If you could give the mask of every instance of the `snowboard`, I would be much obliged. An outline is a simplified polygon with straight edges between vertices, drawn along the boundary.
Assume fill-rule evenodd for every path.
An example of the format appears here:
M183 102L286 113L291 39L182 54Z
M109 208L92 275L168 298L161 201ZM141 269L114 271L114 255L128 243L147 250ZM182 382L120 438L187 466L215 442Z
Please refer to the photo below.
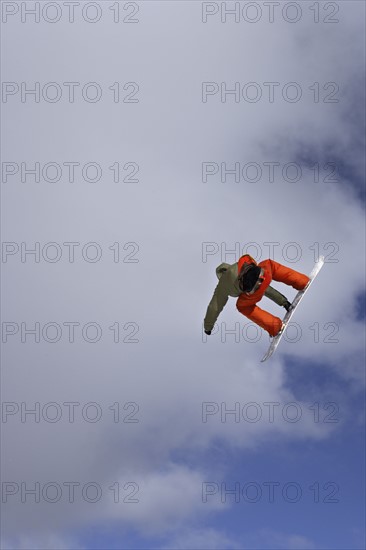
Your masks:
M299 291L292 302L292 306L283 319L284 326L280 333L271 339L271 343L267 352L261 360L263 362L273 355L281 340L285 332L289 322L304 295L308 290L314 280L318 274L324 264L324 257L320 256L309 276L310 280L308 284L304 290Z

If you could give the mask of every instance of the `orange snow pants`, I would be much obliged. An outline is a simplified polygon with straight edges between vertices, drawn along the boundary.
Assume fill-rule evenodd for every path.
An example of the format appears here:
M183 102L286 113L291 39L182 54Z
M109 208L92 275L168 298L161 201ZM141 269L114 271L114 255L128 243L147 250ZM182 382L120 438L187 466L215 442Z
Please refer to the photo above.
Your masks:
M282 326L282 320L279 318L263 310L256 305L262 298L267 288L270 284L272 279L289 285L298 290L304 289L310 279L308 276L284 266L273 260L269 259L259 263L258 266L264 269L264 279L261 285L253 294L249 295L245 293L241 293L236 303L237 309L244 315L264 329L272 336L277 335ZM238 260L238 273L244 262L244 255Z

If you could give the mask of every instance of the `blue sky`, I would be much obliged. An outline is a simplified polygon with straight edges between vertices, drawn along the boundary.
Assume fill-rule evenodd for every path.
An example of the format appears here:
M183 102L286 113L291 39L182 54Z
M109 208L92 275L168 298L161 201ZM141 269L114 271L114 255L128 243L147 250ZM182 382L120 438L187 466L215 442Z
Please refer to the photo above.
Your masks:
M2 489L10 493L2 506L2 548L7 549L65 549L328 550L365 548L364 387L365 340L364 183L365 172L364 111L364 3L355 1L318 4L321 21L314 23L314 2L302 2L299 21L289 23L300 3L276 13L271 24L264 8L258 22L223 20L219 11L203 21L203 10L219 10L222 4L181 1L119 3L121 20L113 23L117 3L105 1L83 12L76 6L73 24L62 2L41 13L39 24L23 13L25 4L2 2L2 80L8 84L2 105L2 163L8 179L2 182L2 240L4 244L2 298L3 345L2 350ZM302 335L296 343L284 339L272 360L259 363L270 341L261 331L256 343L232 297L217 321L217 331L205 340L201 325L217 281L214 269L222 262L234 263L239 253L257 251L266 260L270 243L275 260L309 274L317 252L326 254L326 263L293 319ZM227 167L259 166L263 176L255 183L229 175L224 183L219 172L202 181L203 163ZM29 88L54 82L62 94L59 101L21 99L21 82ZM50 484L63 488L60 500L21 498L21 484L28 488ZM222 486L244 490L262 490L257 502L221 500ZM22 162L30 169L36 163L63 167L53 183L40 172L40 182L22 171ZM87 83L95 83L103 93L99 102L86 101L80 92ZM101 500L89 503L81 491L88 482L101 489ZM296 183L283 176L285 166L300 166L301 176ZM122 174L138 181L112 181L117 161ZM136 93L137 102L114 101L118 81L121 98ZM242 99L248 89L262 91L258 102ZM30 254L22 261L22 242L28 250L39 248L39 262ZM279 283L273 285L291 300L296 291ZM287 488L291 499L295 489L302 491L297 502L288 502L281 492ZM76 82L74 103L68 100L66 82ZM262 306L278 316L284 312L264 298ZM239 82L239 101L230 93L221 101L220 90L233 90ZM69 501L65 485L77 483L74 502ZM219 90L202 101L204 83ZM202 420L202 410L208 402L217 412ZM247 418L255 405L262 415L256 423ZM39 423L23 409L41 408ZM274 101L268 101L268 82L276 83ZM266 175L269 162L277 166L273 182ZM70 163L76 163L74 182L67 176ZM301 90L299 101L285 100L296 90ZM269 503L268 482L275 488L274 501ZM112 501L116 485L120 490L120 503ZM93 24L84 19L98 13L101 19ZM74 261L69 261L69 243L74 243ZM101 254L98 261L87 260L96 250ZM30 333L39 325L39 343ZM202 490L214 491L203 503ZM328 162L337 169L332 182ZM74 422L70 421L70 403L74 403ZM138 502L128 501L136 487ZM269 402L274 407L273 423L269 416ZM324 101L332 91L337 102ZM92 182L97 165L102 175ZM236 408L236 415L219 415ZM93 162L90 172L80 169ZM58 13L60 21L47 22ZM298 422L290 415L300 411ZM137 17L134 24L122 20Z

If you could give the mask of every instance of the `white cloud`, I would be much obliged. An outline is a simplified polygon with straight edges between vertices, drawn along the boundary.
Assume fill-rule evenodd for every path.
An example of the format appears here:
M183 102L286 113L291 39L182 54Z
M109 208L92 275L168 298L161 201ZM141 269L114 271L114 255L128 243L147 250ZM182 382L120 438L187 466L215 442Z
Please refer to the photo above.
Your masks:
M250 547L265 550L319 550L323 547L309 538L309 537L294 533L288 533L276 531L269 529L263 529L250 537Z
M47 534L43 532L32 536L16 536L2 540L1 545L2 550L83 550L86 548L80 545L76 539L66 538L61 537L52 533Z
M139 503L124 505L122 517L124 523L136 528L146 535L170 535L180 531L195 518L207 515L214 511L227 509L227 505L221 503L219 499L203 502L202 496L203 490L202 485L207 479L207 474L202 471L192 470L184 466L170 464L161 471L155 471L141 476L138 480L138 490L134 498L138 499ZM121 511L118 506L109 507L106 516L121 519ZM121 480L121 488L123 485L123 480Z
M162 548L162 550L213 550L231 550L242 549L243 546L227 534L212 528L203 528L201 529L193 529L177 533L175 537L167 542Z
M206 513L200 500L200 485L206 474L217 475L225 469L205 472L198 461L190 468L172 464L174 454L206 451L218 440L242 450L256 448L272 437L316 440L328 437L337 426L314 423L306 402L298 403L304 413L299 423L285 422L281 414L272 424L264 417L259 423L222 421L219 412L202 424L202 402L224 403L229 407L256 401L266 413L265 402L285 404L296 399L286 385L285 357L322 361L330 372L359 384L361 380L362 324L356 319L355 296L364 289L363 245L364 213L345 178L340 184L314 183L311 170L297 183L237 184L199 181L202 161L294 162L307 146L314 154L332 142L332 158L347 154L352 166L360 166L359 150L353 155L354 122L346 116L361 53L357 36L363 36L357 3L348 3L339 26L265 26L201 25L193 3L164 4L171 17L167 26L160 8L143 3L148 17L135 27L136 48L128 55L124 55L133 40L116 29L100 29L83 40L81 26L67 27L67 45L60 26L51 31L60 34L57 44L48 36L49 56L36 72L39 80L141 79L142 99L140 105L71 110L67 105L41 111L41 105L9 107L14 117L6 152L10 158L99 160L109 167L112 158L137 159L141 164L141 181L136 187L101 185L7 186L6 191L5 236L6 240L103 242L108 259L108 246L116 241L140 243L140 264L33 264L8 261L4 318L28 321L98 321L104 329L101 343L22 344L15 339L5 347L3 379L5 401L58 402L101 403L104 418L93 425L78 415L73 425L64 416L58 424L21 422L18 414L3 425L9 448L3 452L7 480L98 482L110 498L109 485L115 482L140 481L141 502L118 517L118 509L107 498L94 506L84 502L34 505L21 504L17 498L6 508L8 540L21 529L50 549L59 539L36 539L47 524L62 532L103 518L147 532L164 533L168 528L181 529ZM215 267L224 260L218 252L205 263L201 262L201 242L226 243L227 248L255 241L265 250L264 242L280 242L278 261L287 242L297 242L303 253L295 268L309 273L313 262L314 243L336 243L338 263L327 263L295 318L304 331L298 344L283 343L270 364L258 363L269 342L263 336L257 344L212 336L205 345L200 341L202 320L216 283ZM199 102L202 80L300 82L305 92L313 81L337 81L346 94L338 104L315 104L309 98L294 105L285 102L249 104ZM23 52L19 59L8 54L8 79L33 79L37 49L24 51L25 42L41 48L44 30L20 24L16 29L17 46L9 36L9 52ZM109 327L117 320L123 324L132 319L140 324L140 344L112 344ZM134 401L140 405L139 424L114 423L110 405ZM200 545L206 536L212 546L230 544L223 534L199 530L185 532L185 544ZM230 327L244 322L231 299L220 318ZM338 344L323 341L332 329L330 322L339 325ZM285 544L309 544L304 538L295 535ZM318 323L321 342L314 343L314 323ZM101 51L106 59L102 66L94 64ZM266 302L268 309L279 314L279 309ZM17 544L27 545L27 534Z

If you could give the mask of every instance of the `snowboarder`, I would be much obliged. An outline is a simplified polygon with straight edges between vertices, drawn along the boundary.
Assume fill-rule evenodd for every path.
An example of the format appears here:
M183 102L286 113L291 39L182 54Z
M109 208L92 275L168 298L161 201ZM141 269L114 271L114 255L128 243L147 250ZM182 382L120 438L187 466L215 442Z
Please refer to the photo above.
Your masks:
M229 296L237 297L236 308L244 315L264 329L273 337L280 333L283 327L283 323L281 319L260 308L256 305L265 295L287 311L291 310L291 304L285 296L270 286L272 279L289 285L298 290L304 290L311 279L306 275L284 266L274 260L268 259L258 263L249 255L245 254L234 264L221 263L216 269L216 274L219 280L207 310L204 322L204 331L209 336L220 313L226 304Z

